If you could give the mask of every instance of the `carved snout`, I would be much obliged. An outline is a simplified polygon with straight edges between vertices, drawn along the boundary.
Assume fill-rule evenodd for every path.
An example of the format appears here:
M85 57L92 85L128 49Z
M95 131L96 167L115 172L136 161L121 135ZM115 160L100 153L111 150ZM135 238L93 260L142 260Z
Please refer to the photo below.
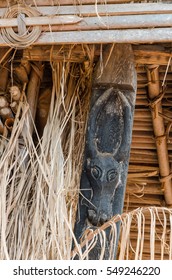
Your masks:
M105 212L101 211L100 210L97 214L96 210L89 209L88 212L88 218L90 222L93 226L98 226L103 224L109 220L110 220L111 216L112 215L107 215Z

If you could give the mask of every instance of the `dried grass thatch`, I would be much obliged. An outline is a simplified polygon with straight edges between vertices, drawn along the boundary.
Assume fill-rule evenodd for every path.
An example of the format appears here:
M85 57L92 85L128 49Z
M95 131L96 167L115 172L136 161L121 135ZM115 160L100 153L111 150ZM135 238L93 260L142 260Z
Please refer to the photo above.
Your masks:
M93 63L94 49L84 49L89 59L83 63L60 62L56 63L51 62L53 78L52 96L48 120L41 140L34 129L38 141L34 141L29 128L31 115L25 94L25 88L23 88L22 97L19 103L10 139L5 138L5 135L0 136L0 190L0 259L70 259L78 255L80 259L89 259L89 252L96 247L98 241L101 246L98 259L103 259L107 252L106 243L106 230L111 229L111 240L108 248L109 259L113 259L115 250L116 238L116 222L121 220L121 229L120 244L118 252L118 259L155 259L158 255L160 259L172 259L172 209L154 207L140 208L116 217L101 227L87 229L82 244L78 244L76 249L71 253L74 226L84 145L84 138L87 120Z
M30 113L24 90L23 90L11 136L8 141L3 135L0 140L0 150L1 154L0 169L1 174L0 179L0 259L70 259L73 233L72 229L74 224L81 170L86 122L88 111L91 82L93 50L88 49L88 61L83 64L59 63L52 63L53 83L51 103L48 120L41 140L37 134L37 145L33 140L29 127Z
M99 228L94 229L88 228L82 239L82 243L73 252L72 256L74 259L77 255L79 259L88 259L94 252L98 253L98 259L107 259L112 260L114 259L117 230L116 223L121 222L121 233L119 241L119 246L117 255L117 259L122 260L136 260L149 259L153 260L158 258L162 260L167 259L172 260L172 210L164 207L160 208L156 207L148 207L146 208L139 208L133 211L116 216ZM107 249L107 243L106 236L107 230L110 237L110 241Z

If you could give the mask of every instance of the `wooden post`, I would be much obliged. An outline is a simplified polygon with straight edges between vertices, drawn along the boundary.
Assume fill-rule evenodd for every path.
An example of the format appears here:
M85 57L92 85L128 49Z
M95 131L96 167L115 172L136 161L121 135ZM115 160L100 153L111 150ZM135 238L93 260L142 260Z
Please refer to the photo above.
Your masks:
M136 73L134 63L134 59L131 45L125 44L119 44L113 45L109 44L103 53L103 57L99 61L94 73L91 103L86 138L85 154L81 179L81 192L78 210L79 215L75 227L75 234L78 241L79 241L85 228L87 227L87 220L94 228L98 227L111 219L114 215L122 213L124 201L126 183L132 132L134 105L135 107L136 87ZM99 241L89 254L89 259L99 259L99 255L101 250ZM106 236L107 241L105 250L104 259L109 259L108 244L108 240L109 236L107 231ZM117 226L119 236L119 222Z

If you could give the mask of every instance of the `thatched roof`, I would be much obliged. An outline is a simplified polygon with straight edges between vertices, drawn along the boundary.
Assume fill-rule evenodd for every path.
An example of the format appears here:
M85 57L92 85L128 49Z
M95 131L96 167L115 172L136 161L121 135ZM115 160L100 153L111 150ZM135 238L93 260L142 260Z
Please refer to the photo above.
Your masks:
M12 111L12 117L16 116L16 121L13 130L5 124L7 116L0 122L1 144L0 148L1 160L0 171L3 175L0 182L2 187L1 202L4 216L1 222L4 240L6 240L1 249L1 258L70 258L70 253L72 236L71 231L74 222L78 189L81 169L84 138L87 117L93 67L97 62L103 49L109 42L84 44L65 44L66 36L60 44L56 42L52 45L53 33L49 32L51 40L46 44L41 41L21 50L7 48L6 44L0 37L0 47L1 75L0 86L1 96L5 95L5 100ZM168 191L164 185L167 179L171 183L172 154L171 133L172 76L171 61L171 30L169 22L166 26L153 29L149 25L145 28L147 33L168 32L161 43L161 36L154 37L153 43L147 39L146 44L131 42L133 48L137 73L137 92L129 168L124 211L128 213L138 208L147 207L143 210L146 220L145 225L143 253L140 258L146 259L153 258L171 258L171 251L172 242L170 234L172 220L170 220L171 212L163 209L172 205L168 199ZM158 126L154 121L150 99L152 81L149 76L152 72L159 76L154 82L159 84L164 93L159 101L162 107L161 115L158 113L165 128L165 134L155 137L155 130ZM70 0L64 1L27 0L23 2L39 7L44 6L55 6L70 5L80 8L96 4L93 0L81 1ZM99 0L97 4L103 4L150 3L163 4L171 3L171 1L132 1L128 0L110 1ZM12 105L11 99L11 86L17 86L23 99L18 109L18 102ZM166 164L160 156L156 144L156 140L163 141L167 141ZM137 245L135 241L138 237L139 226L133 223L130 232L130 239L132 248ZM4 1L0 3L0 13L4 12L3 9L17 1ZM43 137L43 141L39 143L39 138L31 120L35 114L38 134ZM44 129L49 109L51 93L54 97L50 110L50 117L48 121L48 126ZM152 254L151 250L150 235L155 237L156 248ZM32 116L28 114L28 105L25 98L25 94L31 98L30 104ZM37 79L32 76L32 83L29 88L25 85L31 80L29 73L36 71ZM164 164L169 166L168 172L164 176L160 167ZM150 233L154 219L156 212L156 230ZM130 247L129 258L134 259L136 255ZM61 26L69 32L76 27ZM60 189L56 192L56 181L58 177ZM20 245L16 238L17 234L22 241ZM52 141L47 143L47 133ZM137 215L138 221L142 215L142 211ZM20 223L20 232L16 229ZM59 160L54 155L58 152ZM37 108L34 106L38 99ZM24 245L25 251L20 250ZM122 257L126 257L124 250ZM84 31L85 26L80 24ZM59 38L62 32L58 31ZM130 42L133 33L130 33ZM42 109L45 110L42 118ZM65 240L62 245L60 240ZM39 243L39 248L34 246ZM170 14L166 10L165 15ZM67 190L62 187L68 186ZM59 250L57 243L61 246ZM60 233L57 237L56 232ZM70 221L70 225L66 221Z

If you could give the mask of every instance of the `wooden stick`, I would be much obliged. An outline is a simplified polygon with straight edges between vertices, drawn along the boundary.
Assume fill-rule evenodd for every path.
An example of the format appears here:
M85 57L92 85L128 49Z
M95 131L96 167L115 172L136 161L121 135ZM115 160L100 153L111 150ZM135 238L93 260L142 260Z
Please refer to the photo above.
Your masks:
M63 24L61 25L68 24L75 24L80 21L81 21L81 18L77 16L55 16L51 17L45 16L39 17L27 17L23 19L23 23L24 22L26 26L33 26L52 25L56 25ZM4 18L0 19L0 28L5 27L17 27L18 25L18 19L16 18Z
M39 92L40 85L43 74L43 67L42 62L39 62L33 66L31 71L29 83L27 89L27 101L29 105L30 109L29 122L29 128L32 135L33 132L33 123L35 119L37 104L37 103Z
M46 8L44 2L42 7L38 5L37 9L41 14L45 16L46 15L52 16L53 15L78 15L84 17L88 16L90 17L98 15L101 16L109 16L113 15L117 16L122 15L137 15L142 14L140 15L149 14L171 14L172 10L172 4L154 3L149 3L149 5L145 3L141 3L119 4L110 4L102 5L102 3L97 5L93 5L95 4L95 2L91 5L84 5L80 4L70 5L69 7L69 4L65 6L62 5L54 6L47 5ZM5 8L1 8L0 11L0 15L2 18L7 10L6 8ZM108 3L108 1L105 2Z
M0 51L0 59L2 64L0 66L0 91L5 92L6 90L8 79L9 72L8 69L8 61L9 53L9 49L5 48L1 48ZM7 60L7 63L3 66L2 66L4 63L4 57L6 62Z
M31 0L25 0L24 2L28 5L33 5L31 6L35 7L35 2L37 6L50 6L50 3L53 3L53 6L66 5L76 5L76 0L53 0L53 2L48 0L35 0L37 1ZM101 1L103 0L97 0L97 4L102 4L103 1L104 5L106 3L108 4L113 3L117 4L118 3L128 3L132 1L130 0L107 0ZM79 0L80 5L91 4L95 4L95 0ZM5 0L1 0L0 5L0 7L7 7L7 1ZM12 0L10 0L8 1L9 5L13 5L14 1Z
M168 148L172 148L167 146L167 139L165 133L165 127L163 118L158 115L160 114L156 114L156 111L161 112L162 112L162 105L161 100L160 98L158 102L154 103L155 98L159 97L160 91L159 72L158 67L155 65L148 68L147 69L147 76L149 83L148 88L148 92L150 100L152 100L152 118L153 128L154 134L157 140L156 142L156 146L158 159L159 164L160 174L163 178L168 178L168 177L170 173L170 169L168 153ZM172 205L172 182L171 178L164 180L166 181L162 183L162 187L164 190L164 194L167 205Z
M167 42L171 42L172 34L172 28L157 28L155 29L143 29L121 30L111 30L89 31L91 32L86 31L82 31L60 32L56 32L50 33L48 32L41 35L38 40L34 43L35 45L46 44L52 44L78 43L76 44L83 43L120 43L134 43ZM0 37L0 44L4 44L3 40Z
M70 43L79 44L106 43L140 43L167 42L171 42L172 34L172 28L157 28L153 29L144 29L116 30L112 30L86 31L81 31L59 32L48 32L42 33L38 40L33 45L54 44L72 44ZM0 46L6 46L1 35L0 37Z
M167 27L172 26L172 15L168 14L156 14L154 15L137 15L115 16L103 16L99 17L97 16L93 17L81 18L77 16L53 16L27 17L22 20L26 26L42 26L49 25L47 26L55 25L52 31L65 30L85 30L108 29L128 29L132 28ZM14 18L4 18L0 20L0 27L18 27L18 19ZM61 25L59 26L56 25Z
M0 135L3 135L4 130L4 126L0 118Z

